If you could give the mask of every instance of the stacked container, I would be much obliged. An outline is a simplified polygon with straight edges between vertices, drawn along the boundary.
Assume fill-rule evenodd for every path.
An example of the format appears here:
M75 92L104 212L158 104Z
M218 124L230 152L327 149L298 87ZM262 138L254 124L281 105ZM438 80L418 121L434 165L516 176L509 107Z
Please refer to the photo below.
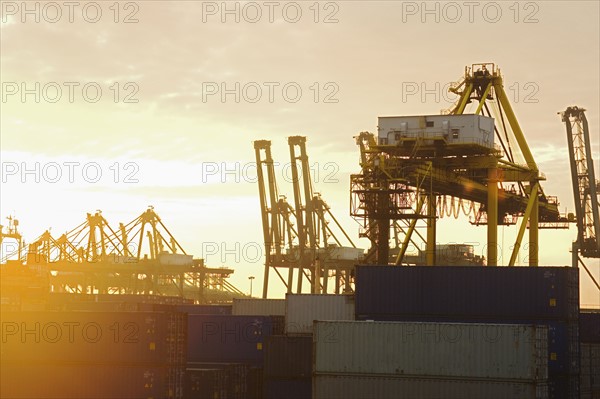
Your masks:
M356 273L356 320L451 322L470 323L504 323L545 325L548 329L548 389L550 398L579 398L579 339L578 335L579 297L579 281L578 270L574 268L557 267L414 267L358 266Z
M249 397L248 384L248 367L242 364L207 364L209 363L195 366L191 363L186 370L185 393L185 398L194 399L212 399L216 398L231 399L245 399Z
M266 344L264 376L264 399L307 399L311 397L312 359L312 335L306 335L304 336L272 336L268 338Z
M433 398L526 398L535 399L547 398L547 327L543 326L441 323L379 322L339 322L315 321L313 373L313 395L315 399L376 397L381 398L397 398L401 393L404 397Z
M581 360L580 385L581 399L600 399L600 310L582 310L580 314L580 346Z
M174 312L103 312L97 311L27 312L2 312L2 343L0 356L2 396L9 398L105 398L110 397L163 398L181 398L183 394L183 378L186 359L186 315Z
M282 325L281 316L252 316L204 314L189 314L188 316L188 357L187 390L192 391L194 387L203 386L196 398L236 398L238 394L245 398L259 398L262 394L262 387L265 346L266 340ZM214 384L216 378L211 375L220 375L225 376L227 390L223 391L222 385Z

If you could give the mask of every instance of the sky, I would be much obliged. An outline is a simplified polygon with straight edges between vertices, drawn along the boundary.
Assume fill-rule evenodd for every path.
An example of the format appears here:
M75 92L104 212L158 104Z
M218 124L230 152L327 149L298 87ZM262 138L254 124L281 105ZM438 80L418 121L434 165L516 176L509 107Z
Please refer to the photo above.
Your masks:
M49 228L56 237L83 222L87 213L99 210L113 226L132 220L151 205L188 253L204 258L207 265L233 267L232 283L247 293L252 275L254 295L262 288L264 258L253 140L271 139L280 192L292 200L287 136L306 135L314 189L321 193L352 239L365 249L369 244L358 237L359 226L349 215L349 175L359 172L359 151L353 138L361 131L377 132L377 116L435 114L450 107L455 98L446 92L447 84L461 79L466 65L491 61L501 68L507 93L535 159L548 180L542 184L546 194L559 196L561 211L574 212L565 129L558 112L573 104L586 108L592 139L592 152L599 175L600 11L598 1L472 2L351 1L250 2L156 1L124 2L1 2L0 40L2 96L0 112L2 179L0 218L14 215L27 242ZM575 225L569 229L540 231L540 265L571 265L570 245L576 236ZM443 219L438 223L438 242L473 242L477 254L484 255L485 227L472 227L466 219ZM581 305L600 306L600 294L582 270ZM517 227L499 227L502 250L500 264L507 264ZM586 259L587 266L600 280L600 260ZM270 297L283 296L283 285L272 279ZM522 251L518 264L525 264L526 251Z

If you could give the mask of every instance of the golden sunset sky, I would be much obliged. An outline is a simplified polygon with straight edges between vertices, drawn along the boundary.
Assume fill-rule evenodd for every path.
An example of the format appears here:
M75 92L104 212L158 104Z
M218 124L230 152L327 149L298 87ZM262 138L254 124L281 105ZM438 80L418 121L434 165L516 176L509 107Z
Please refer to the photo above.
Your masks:
M358 239L358 224L349 216L349 175L359 172L359 151L352 137L364 130L376 132L377 116L435 114L450 106L454 98L442 90L447 83L459 80L468 64L494 61L502 70L507 93L539 167L547 176L543 191L559 197L561 210L574 212L565 128L557 113L574 104L587 109L597 176L600 140L600 10L598 1L466 2L337 1L333 2L239 2L159 1L55 3L2 1L0 40L2 96L0 116L2 176L0 218L15 215L28 242L50 227L56 237L84 221L86 213L101 210L112 226L134 219L151 204L188 253L205 258L207 265L235 268L231 282L246 293L249 289L248 276L254 276L254 294L262 287L264 257L251 251L263 245L258 190L255 178L253 140L270 139L278 167L279 192L293 198L285 163L289 162L287 136L306 135L310 163L314 165L313 183L352 238L365 249L369 243ZM577 234L574 224L569 230L540 230L540 265L571 265L570 247ZM442 219L438 224L438 242L473 242L479 255L485 255L485 227L474 228L465 220ZM600 306L600 294L582 269L582 304ZM499 227L503 265L508 262L517 227ZM600 259L588 259L586 264L600 280ZM273 278L270 296L282 296L282 286ZM417 86L420 92L408 95L405 88Z

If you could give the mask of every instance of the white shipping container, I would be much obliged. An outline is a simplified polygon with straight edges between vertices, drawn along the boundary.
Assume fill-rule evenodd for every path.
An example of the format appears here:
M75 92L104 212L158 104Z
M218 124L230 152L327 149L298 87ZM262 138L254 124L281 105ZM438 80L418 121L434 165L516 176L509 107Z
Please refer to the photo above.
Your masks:
M452 380L432 378L390 377L355 375L315 375L313 379L313 399L393 399L404 398L435 399L507 399L548 399L548 391L545 382L485 381Z
M354 297L350 295L316 294L286 294L285 329L285 334L309 334L313 333L313 322L316 320L345 320L347 321L355 319Z
M250 315L273 316L285 316L285 299L272 299L242 298L243 299L233 298L232 315Z
M399 322L339 322L317 321L313 338L314 352L314 373L323 373L431 376L454 378L507 379L536 381L547 379L547 326L506 324L421 323Z

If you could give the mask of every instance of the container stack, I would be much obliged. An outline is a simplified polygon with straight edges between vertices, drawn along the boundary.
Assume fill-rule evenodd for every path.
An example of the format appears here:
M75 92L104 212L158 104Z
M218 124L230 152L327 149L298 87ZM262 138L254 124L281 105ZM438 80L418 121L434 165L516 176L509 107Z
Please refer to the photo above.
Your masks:
M190 394L189 398L262 398L262 387L264 360L264 349L266 340L271 336L281 322L275 321L272 316L206 314L188 313L188 347L187 354L188 362L186 372L186 391Z
M266 345L264 377L264 399L307 399L311 397L312 366L312 335L298 336L292 336L280 335L268 337Z
M348 398L397 398L400 392L404 397L425 398L547 398L547 327L543 326L441 323L383 322L342 322L316 321L314 334L313 399Z
M353 296L347 295L305 294L287 294L284 302L285 308L285 331L283 335L273 336L268 339L266 344L264 378L264 399L306 399L311 397L312 391L312 374L313 350L312 346L313 324L315 320L354 320L354 303Z
M580 385L581 399L600 399L600 310L582 310L580 314L580 348L581 360Z
M512 268L500 267L412 267L358 266L356 273L356 320L462 323L516 324L546 326L548 330L548 350L547 357L548 379L548 394L550 398L565 398L574 399L579 397L579 281L578 270L573 268L543 267Z
M186 348L186 319L183 314L174 312L62 311L19 311L21 312L2 312L1 388L3 398L105 398L112 397L159 398L182 398Z

